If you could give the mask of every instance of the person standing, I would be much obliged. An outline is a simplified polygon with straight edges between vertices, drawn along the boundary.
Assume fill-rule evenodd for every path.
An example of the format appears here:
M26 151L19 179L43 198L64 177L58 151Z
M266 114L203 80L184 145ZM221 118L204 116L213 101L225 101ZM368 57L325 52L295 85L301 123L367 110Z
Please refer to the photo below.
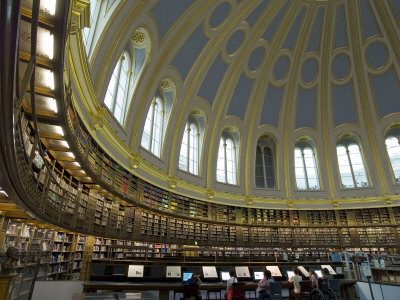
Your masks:
M227 286L225 295L225 299L230 300L233 298L233 289L232 284L238 282L237 277L236 279L234 270L230 270L229 273L230 277L227 281Z
M294 286L293 292L295 293L293 294L292 295L292 299L296 297L295 296L294 294L300 294L301 292L300 282L302 281L302 277L299 274L299 270L296 268L294 271L295 275L290 277L288 281L288 282L292 282Z
M264 271L264 275L263 279L259 281L257 290L258 296L257 300L264 300L265 298L269 298L270 287L271 277L271 273L269 270L265 270L267 271Z

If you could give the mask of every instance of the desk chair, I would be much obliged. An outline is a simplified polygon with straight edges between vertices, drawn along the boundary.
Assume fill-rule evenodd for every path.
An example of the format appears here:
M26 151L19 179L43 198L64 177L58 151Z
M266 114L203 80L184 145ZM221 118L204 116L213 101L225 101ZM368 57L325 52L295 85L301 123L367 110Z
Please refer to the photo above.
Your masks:
M330 279L332 280L328 280L329 287L331 288L335 295L337 299L341 299L340 292L340 279Z
M186 299L197 299L199 295L199 286L195 285L186 285L188 286L184 286L183 298Z
M310 299L311 295L311 291L313 290L312 283L310 280L306 280L308 281L304 281L300 282L300 293L296 294L294 294L296 300Z
M223 290L215 288L217 289L211 289L207 290L207 294L206 299L219 299L223 299L221 295L222 295L222 291ZM213 298L210 298L211 295L213 295ZM218 295L218 298L217 297Z
M271 300L276 299L282 299L282 282L270 282L270 296Z
M182 298L183 298L183 291L181 290L175 290L173 291L174 293L174 300L176 300L176 296L178 296L178 300Z

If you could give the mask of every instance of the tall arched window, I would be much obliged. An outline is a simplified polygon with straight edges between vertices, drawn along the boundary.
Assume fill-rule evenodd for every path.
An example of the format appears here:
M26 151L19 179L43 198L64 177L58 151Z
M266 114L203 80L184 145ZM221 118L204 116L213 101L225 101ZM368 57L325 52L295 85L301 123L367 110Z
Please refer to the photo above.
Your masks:
M141 144L144 148L150 151L154 154L159 157L161 156L161 147L163 134L164 116L165 113L163 99L159 96L155 96L150 106L146 119L142 137Z
M111 78L108 86L105 98L104 103L107 106L119 123L123 124L125 117L126 110L128 99L129 79L132 73L130 70L131 62L129 54L127 51L124 51L115 67Z
M217 181L225 183L233 184L237 184L237 153L238 149L234 137L228 134L224 133L220 140L217 163Z
M388 136L385 141L386 147L389 157L394 175L395 179L397 183L400 183L400 149L399 140L397 137L393 136Z
M315 149L314 145L310 141L302 142L304 141L296 143L294 151L295 165L295 173L297 188L299 190L316 190L320 189L319 177L318 174L317 161L314 149Z
M341 180L343 188L347 188L364 187L369 186L368 180L365 168L363 159L360 148L356 141L352 138L347 138L339 141L336 146L338 163Z
M256 157L256 171L255 169L256 187L258 188L262 188L275 189L275 170L274 155L275 143L271 138L267 137L263 137L259 139L257 144Z
M192 122L187 122L183 136L182 141L180 154L179 161L179 168L182 170L187 171L193 174L198 175L199 167L199 146L200 134L197 123Z
M86 27L82 29L82 36L87 56L88 55L90 51L93 39L93 35L98 20L100 9L101 3L97 0L90 0L90 27Z

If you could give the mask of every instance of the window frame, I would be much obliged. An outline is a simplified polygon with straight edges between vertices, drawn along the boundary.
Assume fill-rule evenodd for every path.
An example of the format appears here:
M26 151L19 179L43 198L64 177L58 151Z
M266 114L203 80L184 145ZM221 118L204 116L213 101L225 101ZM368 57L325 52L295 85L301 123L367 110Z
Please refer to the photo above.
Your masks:
M352 189L367 188L371 187L370 180L367 169L366 163L364 157L363 151L361 145L361 143L354 138L349 138L351 139L345 138L347 139L340 139L336 144L336 153L337 165L339 176L341 188L347 190ZM363 186L359 186L358 187L353 164L349 149L351 145L357 145L358 149L360 155L364 173L365 173L365 177L367 185ZM345 187L343 184L342 173L340 167L338 152L338 147L344 147L351 174L351 176L353 183L353 187Z
M255 176L255 187L259 189L262 189L275 190L277 185L276 184L276 175L275 156L276 156L274 147L268 143L264 145L260 144L261 137L257 143L256 153ZM268 148L271 152L272 165L273 171L272 169L273 179L273 187L268 187L268 183L267 170L265 160L265 149ZM257 186L257 155L257 150L259 146L261 150L261 154L262 166L261 164L263 175L263 187Z
M164 101L161 96L155 94L152 101L147 114L144 126L146 126L147 120L151 120L150 122L149 144L147 148L143 143L143 138L144 130L143 130L141 142L141 146L145 149L149 151L153 154L160 158L161 157L163 140L164 136L165 118L165 105ZM154 134L155 130L156 105L161 105L160 116L160 125L159 132L160 130L158 145L159 143L159 149L158 153L154 153L154 140L155 142ZM148 116L151 112L151 118L149 119Z
M199 175L199 169L200 147L200 126L194 121L189 121L185 124L185 128L184 133L182 137L181 148L180 155L179 153L178 169L182 171L187 172L194 175ZM193 172L190 171L191 159L191 133L192 129L190 128L193 126L197 129L197 133L195 138L197 142L197 148L195 148L196 155L197 156L191 160L195 163L193 163L193 169L197 171L197 172L193 171ZM186 157L184 157L186 161L185 164L186 169L182 169L180 166L181 156L182 151L183 141L185 137L186 134Z
M236 146L237 142L236 142L234 137L230 135L225 136L223 135L220 140L218 148L217 162L216 171L216 181L220 183L228 184L233 185L238 185L238 147ZM228 167L228 157L227 148L228 144L226 142L231 141L233 146L232 151L230 156L233 156L235 158L232 160L232 169L234 169L231 173L233 178L232 182L228 182L228 172L229 174ZM223 143L223 148L224 146L223 152L224 168L223 170L218 168L219 166L218 162L220 158L219 153L220 155L221 143L222 141ZM218 178L218 170L222 170L224 173L224 181L219 181Z
M306 141L302 141L295 144L293 153L294 155L294 174L296 185L296 191L321 191L321 184L318 160L315 147L312 142ZM314 170L316 174L316 180L318 184L318 187L314 189L310 187L310 175L307 171L308 167L307 166L304 151L307 149L311 149L314 167ZM298 181L296 174L296 157L297 159L296 153L296 149L300 150L301 158L302 168L304 175L305 184L306 188L304 189L299 188Z
M400 173L398 178L396 175L393 164L392 159L392 158L390 155L388 147L387 142L388 139L392 138L397 140L397 145L400 149L400 139L399 135L391 133L391 134L386 135L384 142L385 143L385 147L391 168L395 184L400 184ZM400 168L399 168L398 172L400 172ZM400 167L400 165L398 166ZM400 154L400 151L399 152Z
M132 60L131 60L129 52L126 50L124 50L119 59L113 71L112 76L117 68L117 76L116 74L113 90L111 94L111 101L110 108L105 102L109 90L107 86L106 94L103 101L104 105L110 112L113 117L117 120L119 124L123 126L125 122L126 118L126 114L128 103L128 99L130 92L130 84L132 72L130 71L131 67ZM121 77L121 73L125 71L123 68L124 61L128 63L127 68L126 72L127 72L125 80L124 87L123 103L121 108L121 112L119 118L115 114L116 110L115 109L117 104L117 100L120 84ZM111 79L109 83L110 86Z

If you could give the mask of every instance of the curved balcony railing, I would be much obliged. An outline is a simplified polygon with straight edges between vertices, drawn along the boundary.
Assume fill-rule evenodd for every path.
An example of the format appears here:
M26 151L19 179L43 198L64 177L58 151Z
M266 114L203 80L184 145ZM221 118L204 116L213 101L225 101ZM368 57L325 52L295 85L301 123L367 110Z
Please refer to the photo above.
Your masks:
M112 200L91 189L64 170L56 160L47 154L41 141L35 109L34 90L31 94L32 113L28 122L17 101L27 84L19 85L18 62L18 33L20 13L20 1L8 0L1 2L2 14L7 11L13 12L1 18L2 44L6 47L0 64L1 76L1 94L2 98L0 128L1 167L4 175L0 177L7 187L13 191L13 197L40 219L63 228L86 234L128 240L183 244L234 246L311 247L319 248L334 247L398 247L400 227L400 208L378 208L374 211L368 210L335 211L331 210L314 212L317 218L300 216L306 212L283 210L261 209L223 205L189 198L156 187L138 178L112 160L87 132L72 105L69 90L64 94L64 81L63 77L64 57L63 49L54 57L55 95L59 110L58 116L71 149L82 168L94 182L113 195ZM66 6L59 9L55 19L57 29L54 42L65 46L68 11L68 1L60 1ZM356 221L356 215L371 214L371 220L368 224ZM34 70L35 62L33 59L29 86L35 86ZM36 23L38 13L33 5L32 24ZM379 222L374 223L372 217L376 212L380 215ZM32 48L36 44L34 34L32 34ZM35 58L35 49L31 48L31 56ZM366 227L372 228L374 232L369 234ZM31 132L27 134L27 128L32 128Z

